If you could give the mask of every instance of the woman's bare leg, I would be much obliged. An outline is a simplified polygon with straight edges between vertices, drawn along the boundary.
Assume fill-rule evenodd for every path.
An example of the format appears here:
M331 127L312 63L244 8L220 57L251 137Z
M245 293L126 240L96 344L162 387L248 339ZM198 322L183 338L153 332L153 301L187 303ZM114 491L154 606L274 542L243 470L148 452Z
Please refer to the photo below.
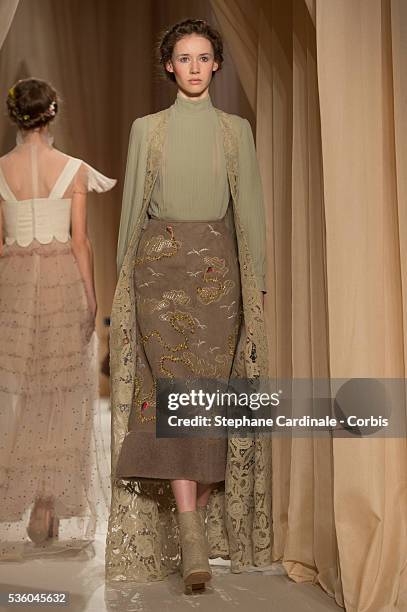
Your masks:
M207 484L197 483L197 506L204 507L207 505L208 500L213 488L214 488L215 484Z
M197 483L196 481L176 479L171 481L171 484L177 506L179 512L190 511L195 510L199 506L203 507L206 506L210 495L215 484L207 484Z
M171 484L174 495L176 502L178 511L181 512L192 511L196 510L197 490L197 482L189 480L171 480Z

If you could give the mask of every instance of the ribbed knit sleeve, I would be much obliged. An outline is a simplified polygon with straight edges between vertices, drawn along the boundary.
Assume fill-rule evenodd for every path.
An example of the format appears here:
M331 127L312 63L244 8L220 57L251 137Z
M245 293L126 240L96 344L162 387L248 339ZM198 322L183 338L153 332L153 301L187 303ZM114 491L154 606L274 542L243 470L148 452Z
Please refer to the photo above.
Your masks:
M266 245L265 216L262 189L260 174L251 127L247 120L243 119L241 123L241 130L239 146L239 199L242 223L246 233L249 251L253 259L254 270L259 290L266 291L265 278L266 268L265 243Z
M121 268L128 244L142 205L147 155L147 132L146 128L147 124L145 119L141 118L134 121L130 133L123 197L118 241L117 260L117 269L119 274Z

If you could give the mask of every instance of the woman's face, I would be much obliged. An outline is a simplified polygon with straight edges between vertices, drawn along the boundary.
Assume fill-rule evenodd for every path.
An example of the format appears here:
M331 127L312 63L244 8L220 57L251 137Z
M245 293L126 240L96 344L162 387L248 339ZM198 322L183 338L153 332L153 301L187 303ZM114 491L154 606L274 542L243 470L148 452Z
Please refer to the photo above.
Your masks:
M178 86L182 93L189 97L201 98L206 96L208 88L212 78L212 73L218 69L218 64L215 60L212 44L209 40L204 37L195 34L191 34L184 37L175 44L171 60L166 63L166 69L174 74Z

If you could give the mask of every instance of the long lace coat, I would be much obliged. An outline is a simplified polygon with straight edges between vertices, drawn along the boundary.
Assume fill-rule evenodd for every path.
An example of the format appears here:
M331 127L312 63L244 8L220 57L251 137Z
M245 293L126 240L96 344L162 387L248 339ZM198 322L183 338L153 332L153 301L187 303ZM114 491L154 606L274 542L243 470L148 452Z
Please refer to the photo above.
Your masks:
M111 339L112 455L112 501L106 548L106 580L146 581L159 580L177 569L180 559L177 525L175 518L175 501L168 481L143 481L115 479L115 471L131 408L137 397L138 391L135 356L136 304L133 285L133 263L155 180L159 170L168 121L169 109L144 117L136 135L133 123L127 166L118 254L120 273L111 315ZM230 557L232 571L237 572L250 565L264 566L271 563L271 438L260 434L250 437L229 439L225 489L214 490L209 501L208 530L211 557ZM268 376L266 337L262 307L246 236L240 219L242 208L251 204L239 195L239 136L242 119L216 109L223 134L224 150L232 202L228 209L229 220L234 226L237 240L241 277L243 309L243 323L234 362L233 375L254 379ZM141 211L137 218L132 217L132 209Z

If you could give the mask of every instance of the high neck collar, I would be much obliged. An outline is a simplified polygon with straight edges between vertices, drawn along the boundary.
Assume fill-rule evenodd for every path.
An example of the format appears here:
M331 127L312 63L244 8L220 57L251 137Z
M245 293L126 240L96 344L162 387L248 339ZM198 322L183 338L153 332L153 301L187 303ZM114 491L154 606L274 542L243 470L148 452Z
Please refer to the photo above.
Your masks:
M179 112L193 114L202 112L213 108L212 102L209 93L205 98L199 99L193 99L184 97L178 92L174 105L175 109Z
M33 129L31 130L19 130L17 133L17 145L26 144L35 145L39 145L52 146L53 142L53 136L48 129L43 130L39 129Z

